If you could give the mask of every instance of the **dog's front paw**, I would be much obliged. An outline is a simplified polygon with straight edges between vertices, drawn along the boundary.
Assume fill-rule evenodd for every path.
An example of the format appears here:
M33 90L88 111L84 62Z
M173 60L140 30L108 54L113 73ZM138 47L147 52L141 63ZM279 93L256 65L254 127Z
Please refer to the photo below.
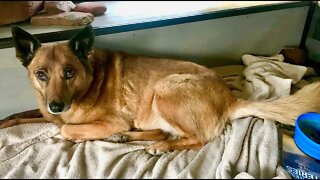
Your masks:
M73 142L76 143L81 143L85 141L85 140L71 139L72 140L68 140Z
M81 138L82 137L78 134L76 134L70 133L70 130L68 130L68 126L67 125L63 125L60 130L60 133L62 137L66 140L71 141L75 143L80 143L85 141L85 139Z
M75 143L81 143L85 141L86 140L81 139L77 139L73 137L64 135L61 136L66 140L71 141Z
M114 134L110 136L107 138L106 139L107 141L121 143L127 142L129 138L130 137L124 134L118 133L119 134Z
M85 141L86 140L71 138L73 137L63 137L64 139L75 143L81 143Z
M169 146L168 143L164 142L160 142L153 144L146 148L146 150L149 154L154 155L162 155L166 153L170 152Z

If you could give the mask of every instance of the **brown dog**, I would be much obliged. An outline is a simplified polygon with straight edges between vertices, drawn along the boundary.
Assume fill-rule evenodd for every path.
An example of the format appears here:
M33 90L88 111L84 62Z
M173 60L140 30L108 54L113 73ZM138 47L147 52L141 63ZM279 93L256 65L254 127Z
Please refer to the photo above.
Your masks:
M60 126L62 136L69 140L89 140L106 139L119 142L138 140L154 140L158 141L147 148L148 152L155 155L174 150L191 149L200 148L209 141L220 135L226 124L232 120L247 116L256 116L287 124L294 125L297 116L306 112L320 112L320 83L315 83L305 87L294 95L270 102L251 102L238 99L232 95L226 84L211 70L203 66L191 62L169 59L135 56L120 52L115 52L93 48L94 34L91 26L87 26L67 42L53 43L43 45L32 35L17 27L11 28L17 56L28 70L30 79L37 93L39 107L44 119Z

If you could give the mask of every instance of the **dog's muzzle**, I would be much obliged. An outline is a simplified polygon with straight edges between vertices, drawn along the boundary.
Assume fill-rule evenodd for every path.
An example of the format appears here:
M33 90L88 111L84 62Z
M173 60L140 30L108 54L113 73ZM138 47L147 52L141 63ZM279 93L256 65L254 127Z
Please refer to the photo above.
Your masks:
M48 105L48 111L52 114L59 114L63 112L64 111L66 111L71 107L69 106L62 102L63 103L57 102L53 102L55 101L51 102Z
M54 113L58 113L63 111L64 107L64 103L51 102L50 104L49 102L49 107L52 112Z

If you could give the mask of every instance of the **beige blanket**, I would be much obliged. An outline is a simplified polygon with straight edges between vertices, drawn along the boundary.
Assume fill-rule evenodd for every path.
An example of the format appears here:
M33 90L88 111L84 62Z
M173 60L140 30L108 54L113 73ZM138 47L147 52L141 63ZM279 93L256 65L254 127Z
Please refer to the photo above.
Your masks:
M98 140L79 143L75 143L61 139L58 128L54 125L49 123L21 125L0 130L0 178L185 178L189 179L194 178L290 178L287 172L280 166L281 162L280 155L281 147L277 125L272 121L249 117L229 123L222 135L199 150L192 150L176 151L160 156L152 156L145 152L144 148L152 142L113 143ZM245 98L263 97L267 99L279 95L280 90L274 90L279 87L290 90L290 83L281 84L290 80L297 83L306 71L303 67L292 66L297 74L293 73L283 78L283 73L279 76L276 71L271 74L280 82L268 83L256 83L255 78L262 82L269 77L264 73L258 75L254 73L243 75L241 71L247 72L256 65L254 61L259 62L259 57L250 57L253 61L246 66L229 66L214 68L227 82L233 89L235 94L244 96L246 92L250 92L253 96L246 95ZM289 70L285 63L276 61L276 63L280 70ZM260 92L267 86L271 90ZM273 64L275 61L264 61L268 64ZM261 65L262 70L264 65Z

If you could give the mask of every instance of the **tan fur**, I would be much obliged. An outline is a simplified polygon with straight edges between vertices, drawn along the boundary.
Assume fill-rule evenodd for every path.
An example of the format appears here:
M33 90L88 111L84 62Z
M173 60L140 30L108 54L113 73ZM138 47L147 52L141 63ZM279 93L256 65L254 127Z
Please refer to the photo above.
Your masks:
M290 96L281 98L273 101L267 102L247 102L243 101L238 103L238 108L230 114L231 119L236 119L241 117L250 116L254 116L258 117L272 120L277 121L284 124L291 125L295 125L296 118L300 115L307 112L320 112L320 82L316 82L306 86L302 89L294 94Z
M45 119L60 126L62 136L67 139L76 141L102 139L120 142L131 140L157 140L157 142L146 149L150 154L161 154L172 150L197 149L221 134L226 124L231 120L251 115L269 119L292 125L299 114L310 111L320 112L320 83L309 85L295 95L271 102L251 102L240 100L233 96L229 88L214 72L203 66L191 62L169 59L130 55L122 52L115 52L97 49L93 49L88 56L88 64L84 66L71 51L66 43L46 44L39 48L28 68L30 78L36 90L40 109ZM71 104L70 109L58 115L48 113L47 106L47 100L58 100ZM67 83L61 79L63 68L68 65L73 67L76 71L73 79ZM47 84L39 82L35 76L35 71L42 67L47 67L49 79ZM167 133L177 138L167 139Z

